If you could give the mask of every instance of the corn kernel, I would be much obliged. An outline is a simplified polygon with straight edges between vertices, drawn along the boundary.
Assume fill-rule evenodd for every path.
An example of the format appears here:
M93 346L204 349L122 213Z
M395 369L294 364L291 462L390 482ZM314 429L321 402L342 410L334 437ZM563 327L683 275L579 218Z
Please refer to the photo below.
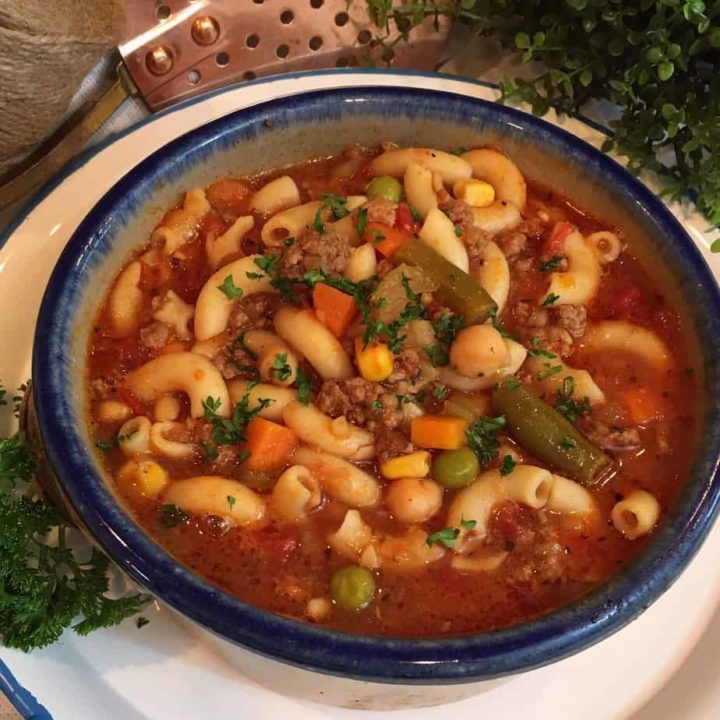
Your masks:
M383 476L388 479L397 479L405 477L423 478L428 476L430 471L431 457L429 452L421 450L402 456L398 456L387 461L380 466L380 471Z
M151 460L130 460L121 467L118 473L118 483L129 491L142 496L153 498L157 497L169 482L168 472L157 463Z
M392 374L394 361L394 356L386 344L382 343L373 343L364 348L362 339L356 337L355 346L356 363L363 378L369 381L378 382L385 380Z
M456 182L453 187L453 193L455 197L464 201L472 207L482 208L487 207L493 203L495 199L495 191L492 185L484 181L476 179L464 179Z

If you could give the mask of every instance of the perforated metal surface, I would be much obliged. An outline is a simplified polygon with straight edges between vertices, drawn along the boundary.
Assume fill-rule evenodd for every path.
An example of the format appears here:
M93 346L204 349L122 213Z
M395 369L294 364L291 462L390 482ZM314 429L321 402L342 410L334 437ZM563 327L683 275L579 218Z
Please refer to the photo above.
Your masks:
M130 74L151 108L156 109L211 88L236 81L293 70L364 65L370 53L377 52L372 43L375 32L368 19L365 0L355 0L348 9L346 0L126 0L127 27L120 49ZM442 62L449 22L430 17L409 33L409 42L397 43L393 65L432 69ZM396 30L386 39L390 43L398 35Z

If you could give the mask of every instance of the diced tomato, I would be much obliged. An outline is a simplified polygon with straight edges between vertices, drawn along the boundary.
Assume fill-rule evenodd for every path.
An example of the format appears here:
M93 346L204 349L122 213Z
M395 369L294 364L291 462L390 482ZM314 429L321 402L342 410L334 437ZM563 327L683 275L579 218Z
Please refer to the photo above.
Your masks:
M216 211L210 210L205 216L201 224L199 231L199 236L204 239L210 236L216 238L223 234L227 229L228 225Z
M577 227L565 221L562 221L555 224L549 238L546 241L543 248L543 253L552 256L562 256L564 253L564 245L567 238Z
M617 318L626 318L632 315L636 311L638 306L642 299L642 291L635 285L628 285L619 290L615 293L609 309L612 317Z
M396 210L395 227L401 231L413 234L415 230L415 222L408 204L403 202L401 202Z
M147 409L145 406L126 385L121 385L118 390L118 393L122 401L129 406L135 415L147 415Z
M222 178L206 188L206 196L212 207L222 213L237 216L247 211L247 208L252 191L250 187L245 181L234 178Z
M291 536L272 527L268 527L258 531L256 535L260 548L272 558L282 563L286 562L296 550L298 546L298 540Z

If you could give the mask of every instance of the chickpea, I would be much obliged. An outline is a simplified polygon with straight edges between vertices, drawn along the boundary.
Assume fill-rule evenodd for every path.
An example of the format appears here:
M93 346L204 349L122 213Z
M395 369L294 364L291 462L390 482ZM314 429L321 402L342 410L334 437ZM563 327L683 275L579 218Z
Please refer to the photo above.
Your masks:
M388 509L397 520L410 524L422 522L433 516L441 508L443 491L441 487L433 481L426 478L418 478L406 477L397 480L392 483L386 492L385 502Z
M505 343L499 332L490 325L476 325L461 330L456 337L450 349L450 364L458 372L464 376L473 378L489 376L506 365L509 361L509 354Z

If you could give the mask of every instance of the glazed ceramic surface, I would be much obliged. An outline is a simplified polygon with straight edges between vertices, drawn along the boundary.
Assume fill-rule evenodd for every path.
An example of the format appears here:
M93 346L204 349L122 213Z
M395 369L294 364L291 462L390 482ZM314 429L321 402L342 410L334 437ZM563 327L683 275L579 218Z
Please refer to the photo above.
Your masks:
M529 675L523 676L523 678L518 678L511 681L510 680L511 683L520 682L527 678L534 676L536 676L536 677L541 674L545 674L546 679L547 678L547 674L551 669L552 668L548 668L538 673L532 673ZM585 653L572 661L567 661L557 666L552 666L555 667L564 667L566 668L565 672L567 672L567 663L572 662L578 662L585 657L590 654L596 651L598 649L597 648L590 651L587 653ZM15 327L18 339L22 339L24 333L20 331L23 329L19 327ZM622 634L623 635L628 634L637 627L638 623L635 623L634 625ZM54 232L50 234L52 236L56 235L58 232L58 228L52 228L52 226L51 226L50 230L54 230ZM134 646L135 645L137 645L137 642L141 642L142 644L142 640L136 640L134 638L130 644ZM140 652L139 650L136 646L135 650L138 651L141 656L145 656L148 654L144 651ZM17 258L18 254L21 256L23 255L22 251L16 251L13 253ZM470 86L470 90L471 89L475 92L479 92L476 86ZM447 84L450 85L454 83L461 84L456 81L447 81ZM598 717L610 717L614 715L612 715L598 715ZM222 108L216 108L215 112L222 112ZM61 228L59 229L65 229L63 228L62 227L62 222L57 226ZM89 643L94 644L92 640L87 640L89 641L84 641ZM604 643L603 645L598 647L605 647L608 643ZM210 700L209 698L205 698L206 703L207 702L211 701ZM159 714L161 715L157 715L157 717L163 717L166 715ZM72 646L74 646L74 638L71 642L70 640ZM154 639L157 640L157 635L153 635ZM494 690L495 693L500 692L499 690ZM460 706L458 706L458 711L456 712L460 712ZM27 333L25 330L25 338L27 337ZM617 638L613 638L613 643L616 639ZM452 712L456 713L455 708ZM7 257L7 253L5 253L5 257ZM4 277L7 277L7 274L5 274ZM116 161L118 161L118 159L116 156ZM148 633L147 632L146 635L142 637L144 638ZM483 700L485 697L485 695L483 695ZM67 237L67 234L65 234L65 237ZM41 278L41 275L37 276ZM153 647L151 646L150 650ZM670 594L672 595L672 591ZM121 715L117 716L120 717ZM47 268L44 269L47 270ZM7 377L7 375L4 376ZM699 237L699 232L698 235ZM645 619L644 617L643 620ZM620 637L619 635L618 638ZM480 700L479 698L478 701Z

